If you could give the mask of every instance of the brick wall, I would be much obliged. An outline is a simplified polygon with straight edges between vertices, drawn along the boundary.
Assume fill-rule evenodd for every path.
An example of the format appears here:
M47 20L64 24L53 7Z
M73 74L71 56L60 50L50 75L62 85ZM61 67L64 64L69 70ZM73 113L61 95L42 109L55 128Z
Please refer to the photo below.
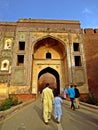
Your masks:
M16 25L2 25L0 22L0 31L15 31L16 29Z
M86 59L87 72L87 76L89 88L90 93L94 93L97 98L98 96L98 80L97 82L98 78L98 29L92 30L94 29L85 29L84 32L84 47Z
M19 101L23 101L23 102L36 98L36 95L32 94L17 94L18 98Z
M80 21L76 21L72 20L73 21L69 20L45 20L39 19L41 20L33 19L21 19L17 21L17 26L20 27L28 27L43 28L48 28L46 27L51 28L57 28L55 29L61 28L65 28L76 29L80 29Z

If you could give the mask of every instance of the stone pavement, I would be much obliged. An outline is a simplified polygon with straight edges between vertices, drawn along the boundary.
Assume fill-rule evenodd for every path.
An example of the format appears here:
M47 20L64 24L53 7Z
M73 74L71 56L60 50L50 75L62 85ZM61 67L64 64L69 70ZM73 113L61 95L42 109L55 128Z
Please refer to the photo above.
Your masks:
M36 100L37 99L33 99L28 101L27 101L19 105L13 107L5 111L0 111L0 121L5 119L6 118L10 115L16 112L17 111L21 110L22 108L30 104ZM82 102L80 102L80 107L87 110L94 112L98 112L98 106L92 105ZM68 100L66 100L66 104L70 105L70 101Z
M56 123L52 114L52 119L50 120L48 125L45 125L44 121L43 123L42 112L42 103L40 99L41 98L37 98L35 101L34 99L19 105L19 106L14 107L2 113L1 111L1 113L0 130L36 130L56 130L92 130L98 130L98 109L94 107L95 108L92 108L85 105L87 104L81 104L80 109L78 109L75 111L71 110L70 107L70 101L64 100L63 101L62 107L63 113L61 121L61 123L59 124Z

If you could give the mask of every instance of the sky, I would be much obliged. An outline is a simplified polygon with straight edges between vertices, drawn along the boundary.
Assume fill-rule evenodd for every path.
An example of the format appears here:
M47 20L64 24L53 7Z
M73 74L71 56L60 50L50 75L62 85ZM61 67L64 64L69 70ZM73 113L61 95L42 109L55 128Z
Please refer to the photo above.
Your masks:
M80 24L81 28L98 28L98 0L0 0L0 22L6 21L7 22L15 22L19 20L17 19L24 18L40 19L44 19L61 20L79 20L81 25Z

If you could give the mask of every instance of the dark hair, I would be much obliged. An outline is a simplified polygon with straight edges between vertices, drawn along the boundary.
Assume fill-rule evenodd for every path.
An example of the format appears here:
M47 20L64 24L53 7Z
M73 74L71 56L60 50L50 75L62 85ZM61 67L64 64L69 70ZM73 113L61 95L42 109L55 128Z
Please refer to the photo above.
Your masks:
M53 90L54 97L59 95L59 93L57 89L58 88L54 89L54 92Z
M46 87L50 86L49 85L49 83L46 83Z

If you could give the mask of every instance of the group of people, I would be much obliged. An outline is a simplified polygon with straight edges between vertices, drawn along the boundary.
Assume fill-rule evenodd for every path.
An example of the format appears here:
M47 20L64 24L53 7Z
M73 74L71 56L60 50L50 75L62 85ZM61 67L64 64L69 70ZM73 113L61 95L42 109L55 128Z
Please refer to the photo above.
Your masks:
M76 107L78 110L79 106L79 101L80 93L76 85L70 85L70 86L67 91L68 96L69 95L71 103L71 109L74 110L75 110ZM75 101L75 106L74 103L74 99Z
M51 118L53 107L54 109L54 117L57 123L60 123L61 118L62 114L62 105L60 105L64 102L63 101L60 94L56 90L54 95L52 88L50 88L50 86L48 82L42 92L41 98L43 106L43 117L45 124L49 124L48 123ZM68 89L64 89L65 93L63 94L68 94L70 98L71 104L71 109L74 110L76 109L74 108L79 108L79 101L78 99L80 95L79 91L76 86L76 85L73 86L72 84ZM76 107L74 104L74 98L76 102Z

